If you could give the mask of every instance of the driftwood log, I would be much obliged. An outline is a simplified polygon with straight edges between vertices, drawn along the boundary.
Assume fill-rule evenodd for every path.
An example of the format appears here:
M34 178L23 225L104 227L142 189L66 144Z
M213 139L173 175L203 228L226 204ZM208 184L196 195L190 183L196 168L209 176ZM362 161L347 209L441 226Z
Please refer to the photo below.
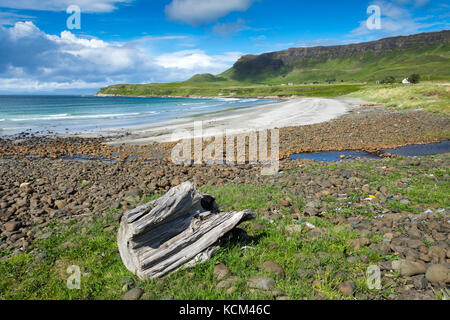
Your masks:
M202 193L196 189L193 183L187 182L173 188L160 198L125 213L121 221L118 233L118 245L121 257L127 269L142 279L158 278L175 271L182 266L188 263L191 265L209 259L217 247L217 241L241 222L255 217L253 213L247 210L240 212L231 212L219 213L213 196Z

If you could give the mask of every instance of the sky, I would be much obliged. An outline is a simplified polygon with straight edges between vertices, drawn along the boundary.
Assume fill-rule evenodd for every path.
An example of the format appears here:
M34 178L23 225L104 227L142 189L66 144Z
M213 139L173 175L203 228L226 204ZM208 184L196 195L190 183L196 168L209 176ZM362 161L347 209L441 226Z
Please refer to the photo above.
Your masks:
M283 50L292 47L305 47L348 44L375 40L387 37L450 29L450 3L446 0L314 0L91 0L0 0L0 94L92 94L104 86L121 83L147 83L183 81L198 73L218 74L230 68L241 55Z

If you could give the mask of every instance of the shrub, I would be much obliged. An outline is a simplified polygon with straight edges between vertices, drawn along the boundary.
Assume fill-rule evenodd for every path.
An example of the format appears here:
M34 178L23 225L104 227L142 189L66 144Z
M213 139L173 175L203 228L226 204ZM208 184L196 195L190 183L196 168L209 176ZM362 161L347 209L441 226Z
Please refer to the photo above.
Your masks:
M410 83L415 84L419 83L420 81L420 75L418 74L412 74L409 78Z
M386 78L382 80L382 83L385 84L392 84L396 82L395 78L392 76L386 76L388 77L384 77Z

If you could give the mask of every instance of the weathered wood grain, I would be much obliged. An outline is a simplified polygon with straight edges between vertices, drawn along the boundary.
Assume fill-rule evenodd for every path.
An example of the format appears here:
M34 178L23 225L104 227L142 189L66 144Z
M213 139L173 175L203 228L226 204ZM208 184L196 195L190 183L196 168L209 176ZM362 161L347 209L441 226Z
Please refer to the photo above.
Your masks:
M240 212L231 212L219 213L213 196L202 193L195 188L194 184L186 182L168 191L165 195L158 199L127 212L122 218L118 234L118 245L121 257L127 269L142 279L161 277L176 270L187 263L191 265L210 258L216 246L216 242L223 236L244 220L254 218L254 214L247 210Z

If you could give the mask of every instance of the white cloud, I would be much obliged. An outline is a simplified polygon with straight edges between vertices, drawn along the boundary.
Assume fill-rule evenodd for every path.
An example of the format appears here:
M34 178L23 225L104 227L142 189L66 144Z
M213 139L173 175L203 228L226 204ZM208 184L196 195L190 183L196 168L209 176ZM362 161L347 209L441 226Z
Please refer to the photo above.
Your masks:
M153 56L149 52L143 45L152 40L158 41L167 40L184 40L183 36L154 37L150 36L144 37L142 41L122 42L109 42L93 38L81 38L66 30L59 35L49 35L42 31L32 23L33 22L18 22L12 27L0 27L0 90L29 90L33 91L57 89L95 89L108 85L118 83L138 83L167 82L185 80L197 73L219 73L230 67L242 53L232 52L221 55L210 55L200 50L188 50Z
M212 23L218 19L225 16L234 11L246 11L252 4L254 0L173 0L170 4L166 6L165 10L167 17L171 20L183 22L195 26Z
M245 22L243 19L239 19L235 22L227 23L220 23L216 24L213 28L213 33L217 35L227 37L237 33L243 30L251 29L247 26L246 26Z
M82 12L111 12L117 9L117 4L121 4L128 3L135 0L0 0L0 7L16 9L41 10L42 11L64 11L71 5L77 5L81 7Z
M239 52L231 52L221 55L210 56L201 50L197 49L195 50L186 50L178 52L165 54L158 57L155 60L158 65L167 68L173 68L191 70L202 70L200 73L206 72L211 73L218 73L226 69L240 57L243 54Z
M367 28L366 20L361 21L359 27L355 29L350 33L349 37L362 37L360 41L370 40L382 37L396 36L401 35L408 35L423 32L428 28L429 28L444 24L435 22L427 22L430 17L414 17L412 11L414 8L423 6L427 4L430 0L396 0L390 1L382 0L378 0L371 3L380 7L381 11L381 29L371 30Z
M0 11L0 25L14 25L16 22L25 20L29 20L29 21L34 19L34 17L26 15L14 13L15 12L10 12Z

